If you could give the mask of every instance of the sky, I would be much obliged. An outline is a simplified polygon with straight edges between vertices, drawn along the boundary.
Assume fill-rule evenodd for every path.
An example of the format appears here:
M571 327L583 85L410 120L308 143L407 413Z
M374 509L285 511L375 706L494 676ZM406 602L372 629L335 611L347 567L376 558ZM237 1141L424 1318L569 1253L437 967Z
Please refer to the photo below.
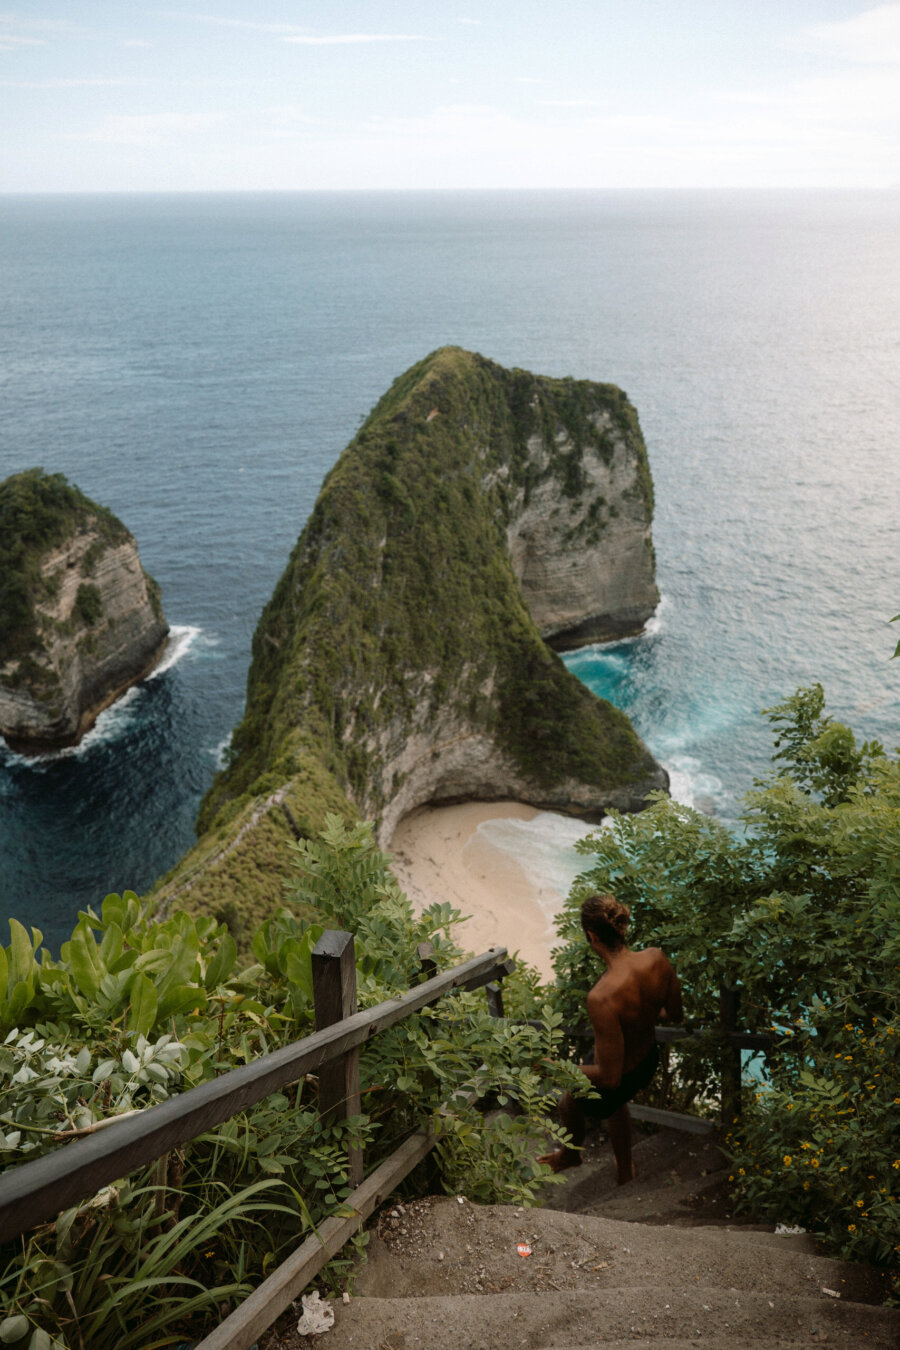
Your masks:
M900 3L870 5L838 0L490 0L426 3L422 0L175 0L171 8L145 0L24 0L0 12L0 192L94 192L379 189L814 187L900 188Z

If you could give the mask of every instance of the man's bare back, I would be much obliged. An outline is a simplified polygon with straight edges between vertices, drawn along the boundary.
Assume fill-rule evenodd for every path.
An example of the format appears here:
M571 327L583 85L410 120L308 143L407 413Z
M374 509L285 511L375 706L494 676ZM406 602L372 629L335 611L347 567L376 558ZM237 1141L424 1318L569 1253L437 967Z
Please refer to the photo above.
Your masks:
M649 1054L655 1042L654 1029L658 1020L680 1021L682 1017L681 997L676 974L668 959L658 947L635 952L623 946L607 958L607 969L588 994L587 1009L594 1033L593 1065L581 1066L589 1079L597 1088L613 1088L618 1086L624 1074L634 1070Z
M582 923L587 941L607 968L588 994L587 1009L594 1035L594 1048L591 1060L578 1066L601 1096L584 1099L565 1093L559 1104L562 1123L572 1137L572 1147L563 1147L538 1158L557 1172L581 1163L580 1148L589 1118L605 1121L614 1147L620 1185L633 1178L630 1118L626 1102L651 1081L658 1062L654 1028L658 1020L682 1021L683 1011L678 978L669 960L658 947L632 952L623 941L630 911L610 896L589 896L582 906Z

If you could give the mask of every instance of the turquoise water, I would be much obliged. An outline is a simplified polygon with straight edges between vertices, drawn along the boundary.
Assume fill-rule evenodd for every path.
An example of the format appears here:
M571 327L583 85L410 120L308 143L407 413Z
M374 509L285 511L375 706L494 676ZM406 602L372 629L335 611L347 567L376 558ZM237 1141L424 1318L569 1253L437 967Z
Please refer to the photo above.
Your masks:
M195 810L242 708L251 635L328 469L394 376L437 346L456 342L510 366L612 381L624 387L640 412L656 487L655 541L663 605L645 637L566 658L592 688L625 708L684 796L732 821L742 793L767 766L771 738L757 712L815 678L824 682L832 710L864 734L897 744L900 677L889 620L900 608L895 519L900 486L900 193L643 193L436 193L7 198L0 201L2 404L0 471L5 475L35 464L62 473L121 517L137 537L143 563L161 584L166 612L180 639L171 665L107 714L77 751L32 763L0 750L0 911L39 925L52 943L67 935L78 908L114 889L144 889L192 843Z

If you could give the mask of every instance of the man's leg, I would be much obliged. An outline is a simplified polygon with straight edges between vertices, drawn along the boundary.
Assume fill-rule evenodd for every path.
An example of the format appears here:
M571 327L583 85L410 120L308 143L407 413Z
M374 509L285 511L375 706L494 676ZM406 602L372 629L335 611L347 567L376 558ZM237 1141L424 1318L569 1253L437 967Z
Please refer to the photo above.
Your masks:
M634 1179L635 1173L632 1152L632 1142L631 1119L628 1106L624 1105L605 1121L615 1155L618 1185L622 1185Z
M584 1113L577 1100L569 1092L565 1092L559 1101L559 1114L561 1124L571 1137L572 1146L563 1146L552 1153L538 1156L537 1161L548 1164L553 1172L558 1172L581 1164L582 1158L580 1147L586 1134L586 1121Z

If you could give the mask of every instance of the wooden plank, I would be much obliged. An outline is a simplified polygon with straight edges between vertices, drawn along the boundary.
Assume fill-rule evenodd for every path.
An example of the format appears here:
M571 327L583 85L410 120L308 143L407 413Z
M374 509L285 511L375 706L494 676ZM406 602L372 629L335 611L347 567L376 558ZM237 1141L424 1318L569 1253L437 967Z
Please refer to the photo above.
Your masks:
M0 1242L5 1242L55 1217L61 1211L95 1194L98 1190L216 1126L298 1078L409 1016L454 990L480 988L506 968L506 948L493 948L407 992L323 1031L318 1032L87 1137L79 1139L36 1160L8 1170L0 1178Z
M630 1101L628 1108L631 1115L636 1119L690 1133L699 1134L713 1133L717 1127L714 1122L694 1116L651 1107Z
M421 1130L409 1139L372 1173L345 1202L354 1212L346 1218L329 1218L284 1262L217 1328L196 1346L194 1350L247 1350L306 1287L401 1181L428 1153L436 1141L436 1135Z
M688 1039L695 1039L695 1033L693 1029L677 1026L669 1026L657 1025L654 1030L655 1041L660 1044L668 1044Z
M311 955L316 1030L321 1030L354 1016L358 1011L354 937L348 932L329 930L322 934ZM322 1066L318 1076L318 1102L320 1119L329 1124L360 1114L359 1047L353 1047L340 1057ZM358 1145L350 1144L348 1148L348 1175L350 1184L356 1186L362 1181L364 1172L362 1151Z

